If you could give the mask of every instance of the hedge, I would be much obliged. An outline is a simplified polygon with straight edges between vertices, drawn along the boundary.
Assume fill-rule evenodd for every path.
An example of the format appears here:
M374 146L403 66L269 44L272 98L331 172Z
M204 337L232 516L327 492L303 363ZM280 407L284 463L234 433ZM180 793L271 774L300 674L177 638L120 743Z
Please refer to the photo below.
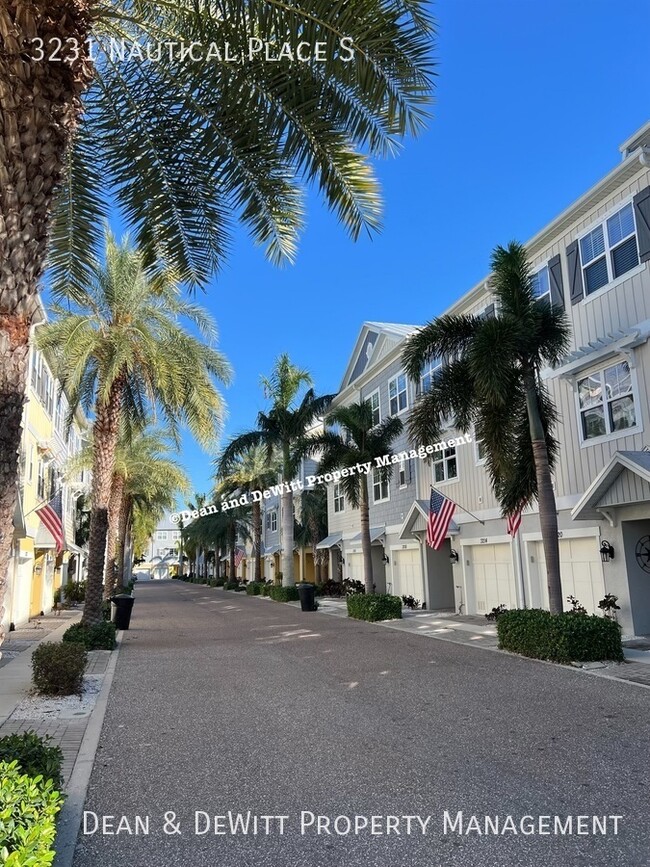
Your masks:
M7 867L32 867L45 867L52 864L55 853L53 846L56 833L55 821L63 801L61 795L54 788L51 780L44 781L41 776L31 777L21 772L17 763L0 762L0 862Z
M63 760L63 754L61 748L48 736L41 738L32 730L20 734L16 733L0 737L0 762L16 762L19 770L33 778L40 775L46 780L52 780L54 788L60 792L63 784L61 772Z
M83 644L66 642L42 642L32 653L33 682L38 692L49 695L60 695L79 694L81 691L84 672L87 664L87 652Z
M400 597L387 594L376 594L372 595L354 594L346 597L348 615L353 618L372 622L394 619L402 619L402 601Z
M260 582L252 582L247 584L245 588L247 595L261 595L262 589L264 587L264 583Z
M497 620L497 631L500 648L529 657L565 663L576 661L582 662L608 660L623 661L624 657L621 639L621 627L612 619L591 615L568 612L555 614L539 609L504 611Z
M299 597L298 589L294 586L282 587L284 586L271 586L268 594L274 601L283 602L298 601Z
M77 643L82 644L89 650L101 649L112 650L116 647L116 628L113 622L103 621L102 623L91 626L80 623L76 623L70 626L65 632L62 637L63 642Z

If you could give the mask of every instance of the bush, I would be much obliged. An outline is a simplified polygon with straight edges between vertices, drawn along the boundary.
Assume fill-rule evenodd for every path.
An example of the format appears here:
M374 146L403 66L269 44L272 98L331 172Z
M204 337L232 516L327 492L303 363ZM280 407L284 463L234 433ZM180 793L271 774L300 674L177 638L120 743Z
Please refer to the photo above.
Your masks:
M339 598L345 595L345 585L340 581L335 581L330 579L322 583L320 595Z
M296 601L299 600L299 595L298 590L295 586L285 587L272 585L269 589L268 595L275 601L282 602Z
M261 585L261 595L265 597L269 597L270 595L271 588L274 586L272 581L268 581Z
M34 777L41 775L44 780L52 780L54 789L61 790L63 783L61 773L63 754L59 746L50 744L53 739L49 737L41 738L33 731L28 731L21 734L13 734L0 738L0 761L9 763L15 761L21 773ZM0 816L0 826L3 821Z
M100 624L90 626L80 623L75 623L68 628L63 635L62 641L82 644L89 650L101 649L114 650L116 643L116 628L114 623L105 620Z
M224 587L226 583L224 579L220 578L215 580L215 586L217 587Z
M420 604L420 600L417 599L411 595L403 595L401 597L403 605L411 610L415 610L419 608Z
M501 604L497 606L492 608L490 612L484 615L486 619L491 622L496 622L503 613L508 610L505 604Z
M346 596L348 616L358 619L372 622L393 619L402 619L402 601L400 597L384 594L368 595L359 593Z
M265 585L261 582L250 582L245 588L247 595L261 595L262 590Z
M55 853L53 847L56 831L55 821L63 800L59 792L55 790L51 780L44 781L39 775L34 778L21 772L16 762L8 763L0 762L0 822L2 833L0 840L0 862L7 867L41 867L52 864Z
M78 604L85 601L86 589L86 581L80 582L73 582L66 584L63 588L63 595L67 604Z
M239 586L238 582L229 581L224 585L226 590L238 590Z
M353 580L348 578L343 581L343 587L346 595L361 594L365 594L366 591L364 583L358 580Z
M87 663L87 652L84 645L76 642L43 642L35 649L32 656L33 682L38 692L48 695L64 695L77 694L81 692L83 676Z
M544 609L504 611L497 619L497 628L499 647L528 657L567 663L573 661L623 660L620 626L613 620L592 615L569 612L553 615Z

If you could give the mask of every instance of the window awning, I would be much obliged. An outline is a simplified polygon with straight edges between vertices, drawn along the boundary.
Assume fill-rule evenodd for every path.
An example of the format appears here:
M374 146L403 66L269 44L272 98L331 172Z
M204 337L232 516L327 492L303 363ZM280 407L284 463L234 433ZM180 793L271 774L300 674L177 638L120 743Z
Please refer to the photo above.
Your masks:
M342 540L342 532L338 532L327 536L316 545L317 550L329 549L339 544Z
M273 545L268 547L265 547L262 556L268 556L273 555L281 551L281 545Z
M571 512L571 517L575 520L601 520L605 517L612 521L607 512L621 506L650 501L650 452L638 451L621 451L615 453L610 461L594 480Z
M372 544L385 536L385 526L380 527L370 528L370 540ZM361 533L359 533L350 540L351 544L361 543Z
M650 320L646 320L627 330L620 330L614 331L575 350L566 357L563 364L554 369L548 368L542 372L542 379L556 378L571 379L579 374L583 369L596 363L622 354L627 356L631 367L635 367L633 353L634 348L646 343L650 336Z

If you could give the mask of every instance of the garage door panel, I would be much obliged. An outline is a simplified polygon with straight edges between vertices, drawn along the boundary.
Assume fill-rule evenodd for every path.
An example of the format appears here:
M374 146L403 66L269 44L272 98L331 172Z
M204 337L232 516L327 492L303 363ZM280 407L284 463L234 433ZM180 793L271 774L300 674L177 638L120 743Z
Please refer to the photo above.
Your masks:
M468 548L470 565L467 576L468 588L469 613L484 614L503 603L507 608L516 608L516 587L509 543L490 545L476 545Z
M393 593L398 596L405 595L411 595L422 602L423 596L423 584L419 550L415 549L393 551Z
M354 581L358 580L364 583L363 556L360 552L356 554L349 554L345 557L346 561L344 565L344 577L349 578Z
M588 613L599 614L598 603L605 595L604 579L597 537L592 536L581 538L559 540L560 559L560 569L564 610L570 610L567 596L573 596L587 609ZM536 542L544 607L549 607L544 552L542 542Z

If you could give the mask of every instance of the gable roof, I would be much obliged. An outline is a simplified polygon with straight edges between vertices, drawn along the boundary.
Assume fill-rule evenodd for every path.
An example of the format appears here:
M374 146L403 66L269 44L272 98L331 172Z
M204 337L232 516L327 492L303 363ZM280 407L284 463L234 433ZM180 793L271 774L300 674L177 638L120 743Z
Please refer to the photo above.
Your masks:
M366 321L361 328L342 378L339 391L343 391L373 367L383 357L396 349L412 334L421 326L403 324Z
M575 520L601 520L605 509L612 508L629 503L642 502L650 498L650 452L636 451L618 451L604 468L596 477L572 511L570 516ZM628 484L624 484L626 475Z

